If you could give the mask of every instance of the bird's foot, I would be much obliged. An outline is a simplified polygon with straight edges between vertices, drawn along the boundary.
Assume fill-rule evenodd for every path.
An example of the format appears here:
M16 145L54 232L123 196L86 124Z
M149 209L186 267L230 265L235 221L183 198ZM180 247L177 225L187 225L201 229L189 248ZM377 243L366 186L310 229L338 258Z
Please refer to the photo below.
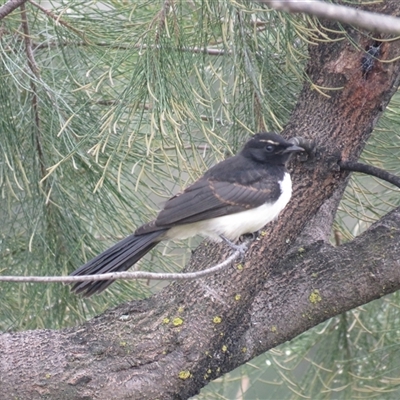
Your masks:
M241 259L243 259L248 246L247 245L246 243L243 243L239 245L236 244L231 241L224 236L222 235L220 235L221 239L226 243L234 250L239 252L240 254Z

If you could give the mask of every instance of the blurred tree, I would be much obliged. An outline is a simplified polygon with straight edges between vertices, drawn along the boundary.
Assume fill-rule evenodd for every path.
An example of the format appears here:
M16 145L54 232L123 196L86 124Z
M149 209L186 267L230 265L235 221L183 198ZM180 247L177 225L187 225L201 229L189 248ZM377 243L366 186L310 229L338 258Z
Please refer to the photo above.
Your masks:
M89 299L76 298L62 285L0 283L0 330L25 332L1 335L0 392L12 398L188 398L217 377L197 398L263 398L399 398L399 293L381 297L400 288L399 260L400 204L396 189L369 177L351 177L336 166L339 159L357 159L369 138L362 160L400 174L398 125L400 105L396 92L400 77L400 45L390 34L373 35L362 30L301 15L284 14L254 3L227 1L106 1L99 2L73 1L28 2L5 16L0 11L0 98L0 270L3 275L65 275L154 216L160 202L187 185L217 161L236 152L249 134L262 130L283 131L286 136L303 136L316 141L318 156L303 163L293 162L294 196L286 211L251 248L243 265L202 280L174 283L165 288L155 282L114 283L106 293ZM198 240L171 244L154 250L137 268L155 271L180 271ZM205 269L228 256L225 246L203 244L195 251L187 270ZM400 15L400 6L396 0L375 4L361 0L351 2L371 11ZM366 54L379 41L379 56L367 74L362 69ZM124 304L78 327L56 331L38 330L44 328L59 329L74 326L120 303ZM390 105L375 125L390 99ZM352 309L380 297L377 301Z

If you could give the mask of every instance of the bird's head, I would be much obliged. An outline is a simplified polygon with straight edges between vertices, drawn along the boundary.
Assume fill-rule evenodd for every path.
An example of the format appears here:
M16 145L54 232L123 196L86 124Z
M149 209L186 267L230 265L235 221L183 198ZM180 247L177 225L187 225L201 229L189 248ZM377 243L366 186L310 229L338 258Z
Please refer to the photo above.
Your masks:
M275 133L267 133L263 132L255 135L247 141L241 153L246 157L258 162L267 164L284 165L287 163L291 155L295 152L304 151L304 149L287 141L281 136Z

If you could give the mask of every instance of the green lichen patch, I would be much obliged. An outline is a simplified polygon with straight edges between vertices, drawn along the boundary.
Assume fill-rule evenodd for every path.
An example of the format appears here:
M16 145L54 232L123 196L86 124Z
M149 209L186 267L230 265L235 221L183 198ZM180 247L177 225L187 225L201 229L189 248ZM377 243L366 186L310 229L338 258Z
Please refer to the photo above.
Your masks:
M322 298L318 289L314 289L310 295L309 297L309 301L313 304L315 304L322 301Z
M182 318L178 317L177 317L172 320L172 324L175 326L181 326L183 323L184 322Z
M216 324L218 324L222 322L222 318L218 316L215 316L213 319L213 323Z
M178 377L183 380L185 380L191 377L193 375L189 372L191 371L183 370L179 372Z

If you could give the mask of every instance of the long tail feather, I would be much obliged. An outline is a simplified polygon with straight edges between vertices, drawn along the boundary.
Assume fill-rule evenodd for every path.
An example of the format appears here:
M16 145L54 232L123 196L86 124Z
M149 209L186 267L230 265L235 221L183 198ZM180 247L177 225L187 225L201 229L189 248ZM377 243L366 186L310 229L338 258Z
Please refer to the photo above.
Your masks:
M157 231L142 235L131 235L116 244L71 273L71 276L91 275L121 271L126 271L138 261L154 247L159 242L159 238L166 230ZM105 280L103 281L93 281L79 282L74 285L71 290L76 293L88 297L95 293L99 293L106 289L114 280Z

